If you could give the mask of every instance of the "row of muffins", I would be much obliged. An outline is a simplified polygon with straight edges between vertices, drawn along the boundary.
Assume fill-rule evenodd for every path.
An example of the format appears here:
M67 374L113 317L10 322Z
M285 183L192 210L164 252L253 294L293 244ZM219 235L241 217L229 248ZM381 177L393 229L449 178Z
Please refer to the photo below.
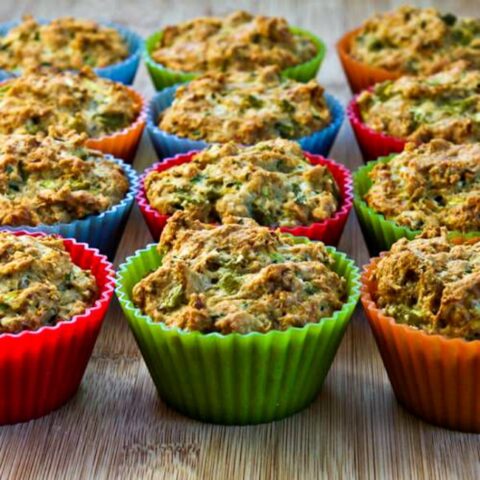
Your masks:
M291 305L296 301L302 302L303 306L311 305L308 307L317 309L320 307L325 308L327 312L332 313L332 312L328 307L329 304L324 297L321 302L315 302L318 295L325 295L326 291L315 291L315 288L321 287L321 285L310 284L311 276L308 265L302 265L301 276L297 271L297 277L292 276L292 271L288 272L289 270L285 264L286 261L294 263L300 261L294 256L290 258L291 253L281 248L277 249L271 246L272 241L271 236L277 237L277 234L271 232L267 234L267 230L263 229L257 231L257 227L249 225L234 224L234 226L228 226L228 223L219 230L209 228L204 225L198 225L198 220L191 222L191 220L187 218L178 218L182 215L177 215L165 232L165 239L162 235L162 240L159 247L159 255L168 255L168 248L171 248L173 251L172 255L167 259L167 264L163 270L163 262L160 274L157 269L152 278L147 277L144 282L145 284L143 289L136 288L134 296L134 300L138 305L142 305L142 301L148 303L150 309L149 312L151 317L155 317L155 314L159 314L161 318L165 319L165 311L161 311L166 309L167 313L173 310L183 310L179 318L181 318L185 321L194 320L200 318L201 322L205 320L205 324L207 328L206 332L211 331L211 322L214 321L214 325L219 319L214 317L219 315L215 308L210 314L210 318L208 319L202 318L202 309L208 308L208 305L212 302L210 295L206 294L203 300L202 295L203 291L208 291L208 293L213 293L213 298L215 298L215 293L218 293L219 290L231 294L232 292L228 289L238 289L240 285L244 285L245 275L252 275L255 273L261 273L254 283L250 289L246 286L245 290L252 292L253 287L253 291L260 295L259 299L264 300L258 302L258 304L248 305L244 308L239 308L245 310L243 313L244 317L249 319L247 321L256 320L261 320L264 313L268 312L268 309L263 312L258 308L263 304L268 305L275 308L274 315L278 315L278 310L286 309L286 306ZM172 206L172 204L178 208L179 204L182 209L186 208L184 204L188 204L188 200L194 200L190 203L195 204L195 195L200 193L205 195L205 198L210 200L214 206L215 218L208 217L211 212L207 212L207 216L207 217L200 219L209 221L223 219L219 213L223 213L225 209L219 207L217 204L222 202L227 207L229 207L228 202L224 199L230 195L234 202L232 208L238 207L242 211L242 197L245 201L243 207L245 207L245 203L251 203L255 208L248 212L253 214L256 221L262 223L261 219L271 218L268 216L272 214L270 207L273 207L273 211L278 210L278 206L275 201L271 202L271 196L275 199L283 201L283 204L290 204L291 209L279 209L282 211L277 216L280 220L274 223L280 224L282 220L282 215L292 211L301 215L310 214L315 210L320 213L326 211L331 212L335 205L334 184L331 179L331 176L324 170L321 175L318 171L313 174L309 172L309 176L314 177L313 179L321 183L313 183L310 185L322 185L325 191L321 199L314 195L310 195L311 198L305 201L299 200L305 193L305 185L309 186L305 180L299 182L295 177L301 177L304 173L302 170L302 162L297 158L296 165L292 167L289 163L284 161L275 165L273 169L270 167L276 174L290 174L289 167L294 171L297 167L299 171L290 176L294 178L288 178L288 182L280 182L280 187L285 187L285 183L293 191L288 193L295 193L295 199L281 197L284 192L285 188L276 188L275 182L268 186L274 188L267 188L268 191L262 192L260 187L260 192L255 192L255 182L247 182L248 184L245 192L236 192L227 189L235 187L235 182L240 183L245 179L241 177L238 177L239 172L235 171L229 172L227 178L221 180L222 185L215 185L215 161L212 163L213 167L209 173L208 178L202 178L201 174L204 170L193 168L189 170L195 170L195 174L190 177L187 176L193 172L181 172L177 174L177 180L181 186L176 192L173 192L172 199L167 198L165 203L164 199L165 191L161 188L169 187L168 183L173 183L167 181L166 185L162 186L160 177L160 185L156 184L156 188L160 188L160 194L156 193L154 187L152 192L148 193L148 187L145 192L146 196L152 198L151 203L156 203L156 200L160 200L162 207L167 203L167 208ZM255 240L258 236L270 245L267 249L269 256L271 265L266 265L265 267L269 271L261 271L244 272L246 271L239 272L231 266L232 257L238 253L234 248L238 246L234 239L231 244L233 245L227 247L228 255L225 257L220 256L220 259L211 258L212 248L210 243L212 237L219 236L221 239L223 234L230 238L235 239L238 236L241 240L243 242L245 238L254 237L246 244L252 246L255 251L257 244ZM194 405L188 398L188 393L182 392L177 380L176 383L173 378L170 385L165 384L165 379L168 375L167 368L157 365L158 361L158 352L148 352L148 348L145 348L145 343L143 352L158 386L162 394L167 398L169 402L175 405L179 408L192 414L197 408L197 416L199 415L198 410L200 408L198 405ZM292 294L290 299L289 296L280 299L282 303L276 306L277 302L274 295L271 299L268 295L265 299L262 299L262 295L275 293L275 285L284 289ZM130 309L130 305L127 305L126 312L129 317L132 321L132 328L137 336L137 340L141 337L142 331L147 327L134 323L135 311L132 315L132 310ZM264 170L271 173L268 167L268 156L262 160L262 152L261 148L252 147L253 153L249 151L249 155L257 155L255 163L263 161L265 163ZM259 98L254 97L253 99L246 97L251 94L247 89L248 94L243 96L248 98L248 108L252 108L255 110L262 108L262 96ZM242 312L233 310L228 312L232 314L228 323L230 325L226 331L232 331L232 325L235 325L235 321L242 322ZM191 258L192 252L188 250L189 245L194 252L200 253L205 256L205 261L208 263L198 265L195 262L191 263ZM346 291L344 285L342 295L342 289L339 290L340 299L343 295L344 305L348 305L350 310L352 309L352 302L355 296L351 290L348 295L348 302L345 297ZM189 188L184 189L184 185L181 185L182 179L178 177L182 177L182 174L188 178L193 179L195 178L194 185L198 185L197 189ZM294 325L298 326L302 323L295 323L294 319L298 316L294 310L290 307L291 312L287 310L281 317L286 315L288 318L292 318L293 322L286 322L285 325L289 326ZM176 278L177 286L172 292L171 285L161 285L170 274L175 276L171 278ZM265 420L265 418L277 418L282 415L278 411L270 417L263 417L260 415L257 420L247 417L242 420L236 420L241 422L248 421L258 421ZM214 157L219 153L214 151L219 147L213 147L206 153L198 155L200 156L207 157L199 160L199 163L208 159L208 157ZM308 255L307 251L302 252L302 250L310 250L307 248L297 248L297 254L303 255L301 263L308 262ZM224 412L225 417L217 417L216 419L220 421L231 421L231 415L235 415L235 412ZM282 113L291 113L292 106L288 107L283 102L279 102L282 109ZM233 157L238 153L234 151L239 148L231 145L226 145L224 148L226 152L231 155L230 151L234 148ZM309 208L307 201L320 202L321 209L316 204L314 209ZM295 409L299 409L299 398L292 397L290 401L294 404L297 403ZM294 150L299 148L292 145L284 146L288 144L287 142L280 147ZM346 281L350 283L350 288L352 288L353 278L356 275L349 275ZM317 389L312 392L309 392L310 397L305 393L306 397L311 399L321 384L321 379ZM293 287L296 285L295 280L304 282L298 290ZM323 365L323 377L319 376L322 380L329 368ZM186 240L191 237L195 238L195 240L190 246ZM187 123L187 128L184 127L187 132L193 131L191 125ZM307 301L305 295L312 296L312 305ZM120 296L123 295L129 295L128 291L126 292L121 291L121 287L119 287ZM268 175L261 175L261 182L264 183ZM149 180L145 183L152 184L157 183L148 176ZM268 144L263 152L271 150L272 146ZM239 300L239 305L241 305L245 298L240 297L235 300ZM273 154L282 160L282 156L277 151ZM150 248L147 255L155 255L152 248ZM204 418L209 418L208 413L199 413ZM329 322L323 321L318 324L326 328L325 325ZM249 215L240 215L244 220L241 221L245 223L245 218L249 218ZM179 247L187 242L186 251ZM268 319L259 323L263 325L268 324ZM334 350L335 341L332 341L330 348ZM265 399L257 398L255 399L259 402L265 402ZM302 317L300 314L300 322L305 319L305 312ZM296 104L290 101L290 106L293 103L293 109L296 110ZM208 91L208 83L207 86L207 95L212 95L212 91ZM180 263L177 258L180 253L182 260ZM201 86L202 80L200 77L197 84ZM289 217L287 215L287 221L291 221L291 212ZM201 198L199 203L204 204L205 200ZM283 415L288 411L283 406ZM258 318L251 317L253 311ZM127 270L125 269L121 274L125 276ZM336 303L338 309L340 305L337 298ZM258 244L259 251L266 247L262 247ZM198 250L201 246L205 246L204 250ZM242 260L237 267L242 268ZM174 178L176 173L169 172ZM208 264L209 260L213 261L213 265ZM217 105L220 103L216 100L213 104ZM226 185L229 181L234 183L231 185ZM211 285L205 290L205 284ZM246 163L244 159L241 164L242 166ZM277 239L281 244L284 240ZM225 82L220 77L220 83ZM242 172L247 175L252 172ZM158 213L165 214L170 212L160 212ZM213 287L212 285L218 285L220 282L220 286ZM336 261L338 265L339 260L337 256ZM237 376L241 376L241 372L239 371ZM194 163L197 159L196 158L190 163ZM328 357L327 353L331 354L331 352L324 352ZM174 240L178 238L179 239L178 243ZM256 121L254 126L258 128ZM317 273L320 279L322 275ZM252 280L252 278L248 276L248 280ZM142 283L144 281L138 278L136 279L141 281ZM338 284L338 280L332 282ZM205 353L208 359L209 353ZM149 356L153 363L149 362ZM182 107L180 103L180 114ZM219 323L225 325L224 321ZM271 77L271 72L267 74ZM280 128L276 131L280 133ZM200 174L200 179L196 178ZM292 283L288 283L287 278ZM218 390L222 390L221 385ZM261 128L257 131L262 132ZM245 324L240 323L241 327ZM252 202L252 196L255 200ZM233 215L234 217L238 217L238 215ZM159 258L157 258L157 267ZM131 286L132 290L134 287L132 284ZM229 304L228 307L234 306ZM195 189L195 193L191 191ZM337 201L337 209L338 207L338 199ZM197 238L201 236L201 240ZM330 262L326 262L327 266ZM248 281L247 285L251 285ZM162 362L166 359L162 358ZM270 267L275 266L275 269ZM147 271L142 272L147 274ZM303 277L304 274L308 277ZM192 289L197 290L192 292ZM124 306L123 301L121 306ZM297 150L297 157L299 156ZM223 286L227 287L225 290ZM204 168L205 164L201 167ZM321 254L324 255L325 251ZM188 115L186 117L188 121ZM234 213L238 213L236 210ZM475 274L475 268L473 268ZM309 280L306 283L305 280ZM146 294L150 294L150 297ZM217 178L219 177L217 173ZM253 193L257 195L252 195ZM338 345L338 340L336 344Z

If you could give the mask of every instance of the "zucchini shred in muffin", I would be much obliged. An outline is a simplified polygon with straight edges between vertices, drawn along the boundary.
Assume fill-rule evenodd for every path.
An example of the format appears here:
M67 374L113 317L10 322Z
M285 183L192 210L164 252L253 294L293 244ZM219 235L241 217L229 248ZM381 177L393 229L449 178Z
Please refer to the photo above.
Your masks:
M254 146L246 147L231 142L224 145L213 145L195 155L191 161L171 167L163 171L152 171L145 178L145 193L150 205L160 213L170 215L179 210L187 211L189 216L207 223L234 223L249 218L264 226L286 226L305 225L330 218L338 209L340 196L338 185L328 168L323 165L313 165L305 156L300 146L294 141L277 139L258 143Z
M35 330L44 326L57 324L58 322L70 320L74 316L82 313L95 302L97 294L97 285L94 277L89 271L83 270L72 262L70 255L66 250L61 239L50 236L43 236L15 235L4 230L0 235L0 333L18 333L24 330Z
M434 8L418 8L410 6L402 6L395 11L382 14L378 14L366 21L356 34L350 46L350 55L355 59L368 65L392 71L414 74L428 74L443 69L448 65L459 60L466 60L472 68L480 68L480 19L472 18L458 18L448 13L443 15Z
M480 70L466 70L464 64L460 62L446 70L430 76L406 76L394 81L387 81L376 85L369 91L362 92L356 99L362 120L366 125L375 131L395 137L417 142L426 142L433 138L440 138L460 144L480 141L480 92L478 88L480 84Z
M87 134L90 139L112 134L130 126L140 114L141 104L124 85L98 77L90 69L85 69L78 73L68 72L29 72L0 84L0 134L22 133L31 134L42 133L47 134L50 126Z
M159 42L151 53L153 60L170 69L188 72L195 72L239 70L254 70L262 66L276 65L282 70L308 61L317 54L317 48L311 40L304 36L293 33L285 19L277 17L256 16L243 11L236 11L225 18L213 17L201 17L177 25L165 27Z
M230 224L217 227L188 219L184 213L178 211L168 222L157 248L163 257L161 266L133 286L132 297L135 305L155 322L161 322L170 327L176 327L190 331L232 333L267 332L273 330L285 330L291 327L302 327L309 323L317 323L341 308L346 296L346 281L332 270L333 260L322 242L299 242L295 237L252 224Z
M315 80L303 83L281 77L276 67L266 67L255 72L209 73L178 87L172 105L163 112L158 120L160 129L180 137L211 142L225 143L232 141L246 145L252 145L260 141L277 138L297 139L311 134L329 125L331 121L331 115L326 102L323 88Z
M445 230L438 236L438 231L426 231L424 236L410 241L404 238L396 242L389 251L380 258L373 272L372 279L375 285L375 302L387 315L393 317L397 323L403 323L431 334L440 334L449 337L459 337L469 340L480 339L480 239L461 243L449 241Z
M117 204L124 198L129 188L129 182L120 166L104 157L102 153L84 147L85 136L72 135L66 140L59 140L52 137L12 134L14 135L0 135L0 225L19 226L33 226L44 224L66 223L105 211Z
M15 26L0 39L0 68L9 71L27 70L33 68L53 67L60 70L79 70L84 67L101 68L117 63L127 58L129 54L128 45L117 30L113 28L102 26L93 21L77 19L70 17L57 18L46 24L40 24L31 16L25 16L20 24Z
M364 198L369 207L399 225L405 226L413 230L420 230L426 228L444 226L450 231L469 232L480 231L480 143L455 145L443 140L433 140L417 147L413 144L408 144L403 152L395 156L386 163L380 162L376 164L369 174L372 184Z

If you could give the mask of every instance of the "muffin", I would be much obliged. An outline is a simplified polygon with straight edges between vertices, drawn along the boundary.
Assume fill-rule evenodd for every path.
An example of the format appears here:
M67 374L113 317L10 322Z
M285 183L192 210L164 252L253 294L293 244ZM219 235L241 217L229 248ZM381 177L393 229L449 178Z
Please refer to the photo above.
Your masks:
M460 60L468 61L472 68L480 68L480 18L458 18L449 12L444 14L433 8L420 8L409 6L401 6L395 11L376 15L366 21L359 30L351 43L350 54L354 59L369 65L391 71L397 71L406 74L430 74L444 68L453 62Z
M208 71L217 71L224 72L232 70L250 71L261 67L273 65L283 69L303 63L313 58L317 53L317 48L309 38L292 32L286 20L280 17L255 16L244 11L237 11L223 18L217 17L200 17L164 29L160 39L151 52L152 59L170 69L186 72L202 73Z
M276 66L284 76L303 82L315 78L326 51L325 44L317 37L309 32L297 27L289 26L285 19L277 17L256 16L240 10L225 17L201 17L166 28L153 34L146 39L145 58L147 68L157 90L189 81L201 74L209 72L253 71L268 66Z
M394 81L390 81L375 85L371 91L362 92L356 100L363 122L374 131L415 142L426 142L433 138L441 138L456 143L465 143L478 142L480 138L480 95L478 88L480 81L480 70L465 70L464 64L458 64L442 72L427 76L406 76Z
M440 231L434 229L425 232L423 236L410 241L402 239L395 243L390 250L371 262L366 268L362 280L362 301L396 397L409 411L427 421L443 427L472 432L480 432L480 406L477 393L478 379L478 366L480 359L480 316L478 305L480 286L480 237L468 240L460 237L448 238L446 230Z
M18 236L6 231L0 231L0 310L0 336L5 333L17 333L27 330L36 330L47 325L55 325L59 322L70 320L73 316L83 313L96 299L98 290L94 276L89 271L82 269L74 264L61 239L49 236L33 237L26 235Z
M471 144L457 145L441 140L432 140L431 142L417 146L413 144L407 144L405 151L399 154L381 158L362 167L354 174L355 207L368 245L373 253L389 249L394 242L403 237L413 239L421 230L442 227L465 236L480 235L480 162L480 144Z
M189 219L185 212L177 212L169 221L158 245L152 244L128 259L119 269L116 292L161 397L172 407L192 417L211 422L230 424L260 423L282 418L306 407L317 396L334 357L358 298L358 276L353 262L320 242L313 242L256 225L247 219L243 224L229 224L217 227Z
M93 68L103 68L121 62L129 56L129 48L127 42L116 29L100 25L94 21L78 19L71 17L63 17L55 19L48 23L39 23L32 16L26 15L20 24L10 29L5 35L0 37L0 69L12 72L49 67L61 70L79 70L86 66Z
M364 198L366 204L376 212L382 214L387 219L413 230L420 230L433 227L445 227L450 231L458 231L464 233L480 230L480 143L457 145L441 140L433 140L418 147L413 144L408 144L404 152L393 157L389 162L376 164L369 174L372 184Z
M421 75L428 75L447 68L450 64L461 60L467 62L472 70L480 67L480 19L472 18L459 18L449 13L444 14L433 8L420 8L409 6L402 6L395 11L379 14L366 21L363 26L345 34L337 44L337 51L354 94L376 83L396 79L406 74Z
M190 162L173 166L164 172L152 171L145 177L144 186L149 204L161 214L171 215L179 210L185 211L192 217L207 223L238 223L245 219L251 219L262 226L296 226L319 222L331 217L338 210L340 196L339 187L326 165L312 165L296 142L275 139L244 147L232 142L212 146L194 156Z
M169 221L158 246L159 253L163 254L161 266L133 287L132 296L134 304L155 322L162 322L166 325L191 331L229 333L267 332L273 330L285 330L291 327L301 327L310 322L318 322L341 308L346 294L345 280L332 270L332 260L322 242L297 244L295 239L248 222L244 225L232 224L218 227L191 220L184 214L178 213Z
M163 112L158 120L158 125L161 130L188 139L222 143L233 141L247 145L279 137L289 139L295 139L309 135L328 126L332 119L324 94L324 90L315 80L305 84L281 78L276 67L267 67L258 71L226 74L222 73L210 73L177 88L173 104Z
M74 240L36 233L0 231L0 379L2 387L0 418L0 425L29 421L44 415L60 407L76 393L81 382L113 293L114 282L112 265L96 250Z
M106 211L123 200L129 188L129 182L120 165L108 159L100 152L84 147L85 135L73 135L65 140L40 136L16 134L8 135L0 134L0 226L35 226L41 224L67 223Z
M463 338L467 340L480 339L480 312L477 306L480 287L480 242L458 244L448 240L445 230L442 235L431 238L418 238L410 241L403 239L396 242L388 253L379 260L371 278L377 287L373 299L378 307L387 315L393 318L398 322L431 334L437 334L452 338Z
M79 73L65 72L29 72L3 83L0 87L0 134L18 133L25 134L47 133L50 126L87 134L90 139L110 135L131 125L140 114L141 104L131 94L129 89L121 84L97 77L92 71L86 70Z

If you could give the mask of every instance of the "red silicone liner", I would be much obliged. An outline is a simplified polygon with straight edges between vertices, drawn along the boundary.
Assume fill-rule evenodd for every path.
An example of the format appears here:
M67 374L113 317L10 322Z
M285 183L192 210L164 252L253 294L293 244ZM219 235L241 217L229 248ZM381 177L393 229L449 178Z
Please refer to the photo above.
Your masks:
M382 156L386 156L393 153L398 153L402 152L407 142L406 140L381 133L374 130L365 124L362 119L357 101L358 95L349 102L346 112L349 120L354 132L365 162L376 159Z
M353 198L352 173L344 166L324 157L304 152L305 155L313 165L325 165L332 174L340 189L341 201L339 208L331 218L307 226L289 227L281 227L280 230L296 236L302 236L314 240L320 240L327 244L336 246L339 241L352 206ZM145 177L152 171L164 171L174 166L191 161L197 151L193 151L185 154L181 154L157 163L146 169L140 179L140 187L136 197L137 202L152 235L156 242L159 238L170 215L161 214L150 205L146 197L144 185Z
M71 239L63 239L64 244L74 263L82 268L90 270L95 278L99 289L98 298L92 307L68 321L60 322L54 326L46 326L34 331L23 331L17 334L0 334L0 425L9 424L26 421L42 416L61 406L74 395L78 388L89 360L114 290L114 270L104 255L100 255L97 250ZM45 236L41 233L30 233L19 231L13 235Z
M480 433L480 340L469 341L459 338L448 338L441 335L430 334L403 324L396 323L394 319L386 315L376 305L373 297L376 287L371 277L380 258L374 258L364 269L362 279L361 300L397 400L410 412L427 421L437 425L457 430Z

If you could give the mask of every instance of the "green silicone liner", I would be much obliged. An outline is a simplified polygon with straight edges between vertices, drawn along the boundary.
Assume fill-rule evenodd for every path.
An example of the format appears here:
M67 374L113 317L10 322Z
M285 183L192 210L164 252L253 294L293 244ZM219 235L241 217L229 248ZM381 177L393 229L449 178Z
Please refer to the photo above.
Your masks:
M413 230L397 224L393 220L388 220L381 214L376 212L365 203L364 198L372 185L369 175L370 171L379 163L387 163L397 155L393 154L369 162L365 165L361 167L353 174L354 196L354 206L361 225L368 246L376 252L387 251L398 240L402 238L412 239L422 232L418 230ZM472 238L480 236L480 232L471 232L467 234L455 231L448 234L453 237L457 236L465 238Z
M194 73L188 73L169 69L154 61L151 56L151 52L160 40L163 34L163 30L153 34L146 39L144 49L143 56L149 73L156 90L160 90L179 83L186 83L199 75ZM317 48L317 54L310 60L302 64L285 69L282 73L283 76L302 82L306 82L316 77L317 74L326 53L326 47L323 41L318 37L307 31L297 27L290 27L291 31L295 34L308 37L314 43Z
M327 248L335 260L335 271L347 279L348 298L341 310L315 324L309 324L302 328L292 328L286 331L272 331L265 334L258 333L222 335L218 333L203 334L168 327L161 323L155 323L134 306L131 300L131 290L136 283L160 265L161 259L156 249L155 243L129 257L120 267L117 277L116 293L160 396L172 407L189 416L205 421L227 424L251 424L267 422L286 417L308 406L319 393L359 298L360 274L353 261L331 247ZM302 237L295 237L301 242L308 241Z

